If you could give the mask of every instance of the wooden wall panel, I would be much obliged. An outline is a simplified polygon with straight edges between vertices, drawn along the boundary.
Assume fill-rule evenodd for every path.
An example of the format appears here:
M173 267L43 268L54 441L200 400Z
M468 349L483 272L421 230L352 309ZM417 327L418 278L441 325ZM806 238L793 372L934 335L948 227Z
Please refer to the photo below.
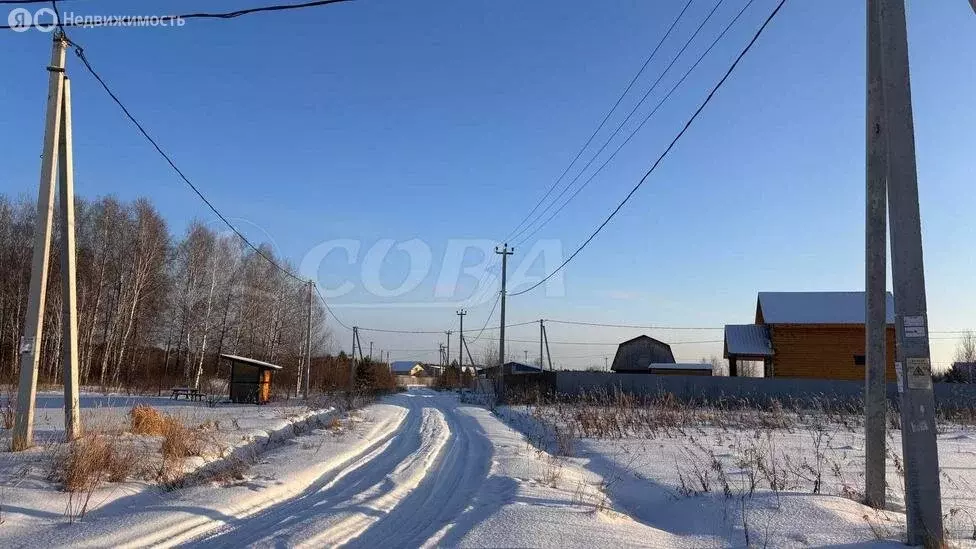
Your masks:
M864 366L855 364L854 355L865 355L865 329L863 325L800 325L780 324L770 325L771 339L775 354L772 361L774 377L814 378L863 381L865 377ZM889 326L886 333L887 345L886 360L888 381L896 380L894 369L895 337L894 326Z

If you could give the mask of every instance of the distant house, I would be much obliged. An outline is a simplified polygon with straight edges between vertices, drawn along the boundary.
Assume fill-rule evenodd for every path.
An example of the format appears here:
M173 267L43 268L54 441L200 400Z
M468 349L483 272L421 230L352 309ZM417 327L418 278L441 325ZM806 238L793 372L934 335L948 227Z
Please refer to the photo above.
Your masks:
M740 375L740 365L745 362L757 362L761 364L763 377L819 378L863 381L865 358L865 304L863 292L760 292L758 296L754 324L725 326L724 341L724 355L729 361L729 376ZM893 296L888 292L886 307L887 318L886 341L886 367L888 380L895 380L894 361L895 341Z
M651 364L674 364L675 360L669 345L645 335L642 335L619 344L611 367L612 371L620 373L650 373Z
M393 361L390 366L393 373L397 375L410 375L413 368L421 363L414 361Z
M510 375L531 374L540 373L544 370L538 366L526 364L518 362L511 361L504 364L504 375ZM498 371L498 366L483 368L479 372L487 377L494 377Z
M391 369L394 374L400 376L427 377L435 377L441 373L442 367L440 366L428 364L416 361L395 361L391 363Z

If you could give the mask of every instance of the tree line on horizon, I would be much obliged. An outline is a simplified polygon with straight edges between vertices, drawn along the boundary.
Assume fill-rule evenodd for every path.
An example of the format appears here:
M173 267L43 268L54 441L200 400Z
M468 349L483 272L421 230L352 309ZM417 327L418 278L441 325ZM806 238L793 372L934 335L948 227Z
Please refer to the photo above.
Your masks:
M284 366L275 379L279 388L295 385L306 343L307 285L281 271L234 235L194 220L182 235L174 235L163 217L147 198L124 202L110 196L91 200L76 198L77 311L80 383L105 388L165 389L172 383L197 387L213 378L227 378L226 368L217 357L222 353L241 355ZM12 198L0 192L0 382L17 383L20 364L19 343L23 333L29 288L36 204L25 197ZM40 346L39 381L46 384L62 382L61 228L56 221L50 255L43 337ZM325 323L325 310L316 297L312 304L312 356L325 356L332 339ZM263 243L260 252L294 274L294 268Z

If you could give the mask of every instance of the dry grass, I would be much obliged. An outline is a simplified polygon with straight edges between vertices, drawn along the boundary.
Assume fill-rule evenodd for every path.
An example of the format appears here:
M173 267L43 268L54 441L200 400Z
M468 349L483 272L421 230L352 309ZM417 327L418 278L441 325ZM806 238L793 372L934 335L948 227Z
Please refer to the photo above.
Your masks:
M49 471L49 479L60 484L66 492L81 492L90 490L109 478L125 478L127 474L126 468L131 468L131 461L119 459L114 447L106 436L98 434L89 434L54 452Z
M215 443L211 432L216 428L216 422L209 422L194 428L188 426L184 420L175 416L163 413L150 406L138 404L129 413L131 424L131 433L139 435L161 437L160 454L162 458L155 474L158 481L166 487L179 487L184 481L184 472L183 461L188 457L204 455Z
M342 426L340 419L336 416L332 416L332 417L327 424L327 428L333 431L341 430Z
M139 460L131 448L105 435L94 433L90 433L54 451L49 465L48 478L61 486L63 490L69 494L65 514L71 521L86 515L93 491L104 482L123 482L132 474Z
M136 405L129 413L131 420L131 432L138 435L159 436L163 436L172 420L172 418L147 405Z
M4 429L10 430L14 427L15 411L16 406L13 397L7 397L0 411L0 420Z

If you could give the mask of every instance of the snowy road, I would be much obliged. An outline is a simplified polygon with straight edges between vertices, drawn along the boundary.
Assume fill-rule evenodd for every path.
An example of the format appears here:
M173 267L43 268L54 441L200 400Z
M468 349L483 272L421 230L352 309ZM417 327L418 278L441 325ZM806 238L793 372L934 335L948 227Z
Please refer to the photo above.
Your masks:
M562 490L540 483L537 479L564 473L548 471L554 467L526 442L523 436L509 428L484 408L460 404L456 396L420 389L385 399L383 404L404 410L398 429L366 445L357 457L323 474L298 495L253 513L249 513L185 542L186 547L314 547L535 546L586 547L615 541L618 545L643 546L664 534L655 531L641 539L634 533L648 528L623 517L607 519L583 504L584 480L565 472L568 489Z
M239 547L242 542L259 546L279 545L320 547L347 544L352 547L420 546L446 524L463 513L487 475L491 458L491 446L486 437L475 435L473 418L459 413L456 400L431 393L412 393L395 398L396 402L406 408L406 417L397 432L373 444L355 461L323 476L299 496L231 523L193 544L197 547Z
M66 524L52 509L59 499L38 480L37 489L23 488L24 499L10 498L2 508L16 519L0 529L0 545L7 547L383 547L745 547L745 504L721 495L677 498L673 485L674 458L662 461L664 441L580 441L576 458L555 458L483 407L460 403L455 394L419 389L382 399L346 420L341 430L317 429L265 451L238 482L204 484L166 493L146 483L128 482L101 490L89 514L78 524ZM890 545L878 539L862 518L865 508L845 498L758 494L748 502L750 529L774 537L773 546L820 545L856 541L879 547Z

